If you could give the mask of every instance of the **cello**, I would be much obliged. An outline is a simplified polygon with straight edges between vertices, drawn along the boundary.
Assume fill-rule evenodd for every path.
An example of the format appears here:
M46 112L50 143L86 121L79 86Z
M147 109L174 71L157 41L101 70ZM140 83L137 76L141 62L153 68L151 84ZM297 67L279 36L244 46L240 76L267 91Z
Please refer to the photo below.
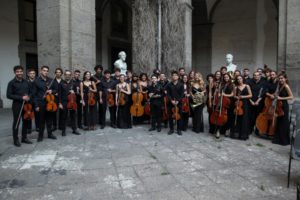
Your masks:
M261 135L274 136L275 132L276 124L276 118L284 115L283 106L282 101L279 101L277 98L280 92L283 88L282 87L279 91L279 81L276 90L274 94L275 98L271 100L271 97L266 97L264 102L265 104L263 111L259 114L256 120L256 127Z
M144 113L144 108L141 103L142 103L143 99L143 96L141 92L136 92L132 94L132 99L133 103L130 109L130 111L131 115L135 117L139 117L143 115Z
M230 100L228 97L224 97L223 95L223 91L224 87L221 91L221 83L219 83L219 89L215 91L214 105L215 105L211 114L210 119L211 124L212 124L216 126L222 126L226 123L228 119L227 112L227 108L228 108L230 104ZM216 96L217 93L219 97L217 99ZM225 88L227 87L226 85Z

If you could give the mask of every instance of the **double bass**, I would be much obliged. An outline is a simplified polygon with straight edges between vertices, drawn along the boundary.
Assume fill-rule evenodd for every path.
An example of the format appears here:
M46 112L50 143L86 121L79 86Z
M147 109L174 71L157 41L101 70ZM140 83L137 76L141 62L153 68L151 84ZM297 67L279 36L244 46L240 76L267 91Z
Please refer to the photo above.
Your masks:
M226 123L228 119L227 112L227 108L228 108L230 104L230 100L228 97L224 97L223 95L223 91L227 86L221 90L221 83L219 83L219 88L215 90L213 105L213 110L211 114L210 119L211 124L215 125L216 126L222 126Z
M282 89L283 88L279 89L279 82L276 84L278 84L276 90L274 94L275 98L271 99L270 97L266 97L264 102L265 104L263 111L259 114L256 120L256 127L261 135L274 136L275 132L276 124L276 118L279 117L284 116L283 105L282 101L278 100L277 98L279 94Z

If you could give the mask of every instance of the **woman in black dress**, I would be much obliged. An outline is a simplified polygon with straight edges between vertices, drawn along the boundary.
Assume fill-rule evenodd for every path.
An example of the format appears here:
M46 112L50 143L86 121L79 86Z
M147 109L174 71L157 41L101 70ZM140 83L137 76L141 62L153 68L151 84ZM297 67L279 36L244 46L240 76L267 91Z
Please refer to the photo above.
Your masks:
M205 102L203 102L201 103L192 101L194 106L193 109L193 116L192 120L193 128L192 127L193 132L197 133L204 132L203 112L203 107L204 109ZM195 75L195 79L191 86L190 93L192 99L196 99L198 97L199 99L203 97L205 94L206 93L205 86L204 82L200 73L196 73Z
M138 81L138 75L134 73L132 77L132 80L130 84L131 89L131 93L130 98L132 98L132 94L137 93L135 92L140 92L140 87ZM132 119L133 121L133 125L137 125L137 124L141 123L141 117L134 117L133 115ZM128 104L132 105L133 104L132 99L128 101L131 102Z
M117 127L123 129L132 128L131 122L130 107L128 100L128 98L131 93L131 89L129 84L125 82L125 77L126 76L122 75L120 77L120 83L117 84L116 89L116 96L117 114Z
M94 105L90 105L88 100L90 92L94 94L94 96L97 91L95 81L91 81L91 74L89 71L85 71L83 75L83 80L80 84L81 99L83 99L82 104L83 108L84 122L85 130L95 130L96 120L96 104ZM96 101L95 98L94 101Z
M250 132L249 123L249 99L252 98L252 93L249 85L245 84L244 82L244 78L240 75L239 75L235 77L236 79L236 86L234 92L234 97L236 101L235 109L236 108L237 108L238 103L242 101L242 105L243 115L239 115L239 116L235 114L234 130L231 134L231 137L236 139L247 140L249 137Z
M276 127L275 134L274 138L272 142L276 144L283 145L289 145L290 143L290 134L289 113L289 106L287 101L289 100L293 100L293 95L291 90L288 84L288 82L286 74L281 74L278 76L279 86L278 84L279 93L277 97L278 101L282 101L282 108L284 112L284 115L280 117L277 117ZM276 98L276 95L274 95L270 98Z
M226 97L230 99L230 104L228 108L227 109L227 117L228 117L227 121L224 125L220 127L220 134L224 135L227 137L229 136L229 132L228 132L231 128L233 124L234 120L234 115L233 111L234 107L233 99L232 99L234 94L233 93L233 86L231 78L229 73L225 73L223 76L223 83L222 85L223 97Z

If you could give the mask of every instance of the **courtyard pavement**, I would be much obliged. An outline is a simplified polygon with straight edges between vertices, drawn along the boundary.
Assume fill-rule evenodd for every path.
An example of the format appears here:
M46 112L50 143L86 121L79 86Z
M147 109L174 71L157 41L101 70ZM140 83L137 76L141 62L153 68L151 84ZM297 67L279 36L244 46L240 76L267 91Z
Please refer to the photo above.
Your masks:
M11 127L12 117L10 110L0 110L0 199L27 199L39 199L59 200L78 199L87 200L91 199L104 200L116 199L125 200L129 199L146 200L188 200L192 199L205 200L267 200L271 199L296 200L296 189L295 184L300 175L300 162L292 162L291 187L287 188L287 175L289 147L284 147L272 144L268 141L253 136L247 141L242 141L223 138L218 141L207 133L196 134L190 131L184 132L183 136L167 135L167 129L163 129L160 133L147 131L150 126L142 125L126 130L113 129L108 127L103 130L85 132L81 130L82 136L71 135L69 128L66 137L62 137L59 131L54 132L58 140L45 139L41 144L36 142L37 133L32 133L30 137L35 143L31 145L22 144L21 148L17 148L12 145Z

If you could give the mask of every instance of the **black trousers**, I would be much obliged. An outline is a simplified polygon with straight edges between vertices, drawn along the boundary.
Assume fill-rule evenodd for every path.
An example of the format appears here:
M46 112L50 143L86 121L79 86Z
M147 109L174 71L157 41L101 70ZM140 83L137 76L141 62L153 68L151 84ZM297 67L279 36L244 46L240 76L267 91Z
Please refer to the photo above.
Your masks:
M62 131L65 131L67 126L67 121L69 115L70 117L70 121L72 130L75 131L76 129L76 111L74 110L68 110L66 107L66 105L62 106L65 108L61 109L60 110L60 119L61 127Z
M21 120L22 122L22 139L28 138L27 137L27 130L29 125L29 121L31 120L24 120L23 116L24 114L23 110L21 116L21 117L17 126L16 126L18 119L22 106L22 102L14 102L12 106L13 116L13 123L12 127L13 133L13 139L14 141L18 140L18 130Z
M99 100L98 103L98 123L101 125L105 125L105 117L103 121L103 113L102 115L103 111L103 108L104 110L103 104L100 104Z
M40 122L38 115L38 111L37 113L34 109L34 113L35 119L34 117L35 124L35 128L38 129L39 129L39 123L40 125L39 120ZM29 120L28 125L28 130L32 130L33 128L32 123L33 125L33 120Z
M46 105L38 107L40 108L39 113L38 115L40 119L40 123L39 127L40 127L39 133L39 137L42 138L43 138L44 134L45 126L46 125L48 135L52 134L52 128L54 115L56 115L56 112L50 112L46 111Z
M160 104L151 103L150 105L151 117L151 124L152 128L161 128L162 116L162 105Z
M76 97L77 109L77 113L76 111L77 115L77 125L78 127L82 127L82 111L83 113L82 108L81 98L78 94Z
M106 102L102 102L104 103L99 105L101 105L101 120L102 124L101 125L105 126L106 118L106 114L107 108L109 108L110 116L110 124L112 125L116 125L116 106L107 106Z
M188 127L189 117L189 113L182 112L181 119L182 117L182 128L185 132L186 131Z
M261 102L258 106L252 106L251 104L249 111L250 120L250 124L249 129L250 127L250 133L252 133L256 124L256 120L258 116L262 111L263 110L263 106Z
M174 106L172 105L170 106L169 107L169 124L170 130L174 130L174 123L175 119L173 118L172 117L172 109ZM183 130L182 127L182 118L178 119L180 120L177 120L177 130ZM181 116L182 116L182 113L181 106L178 106L179 110L179 113L177 113Z

